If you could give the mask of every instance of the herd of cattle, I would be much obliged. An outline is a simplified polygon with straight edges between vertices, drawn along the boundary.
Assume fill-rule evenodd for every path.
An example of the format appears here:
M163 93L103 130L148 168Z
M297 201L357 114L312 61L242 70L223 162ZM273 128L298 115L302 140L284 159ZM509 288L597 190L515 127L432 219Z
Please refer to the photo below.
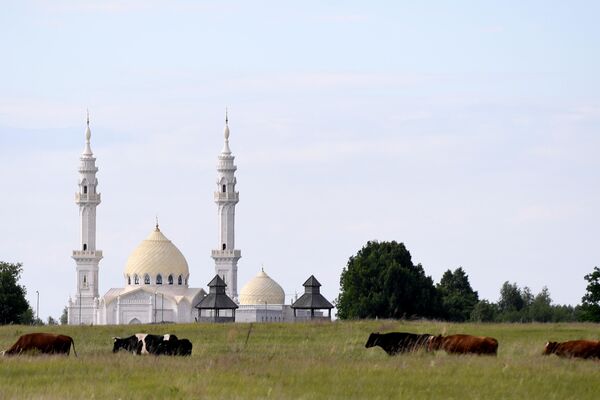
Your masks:
M172 334L160 335L152 335L143 333L139 333L126 338L114 337L113 354L122 349L128 352L139 355L143 354L162 355L185 356L191 356L192 350L192 343L187 339L180 339L176 336ZM73 347L73 353L77 356L73 339L69 336L46 333L31 333L20 336L16 343L12 345L9 349L2 353L4 355L19 355L23 353L34 352L46 354L62 354L69 355L71 346Z
M423 349L427 351L443 350L450 354L466 354L497 355L498 342L495 338L489 337L459 334L444 336L440 335L436 336L427 334L417 334L402 332L391 332L389 333L371 333L365 346L367 348L379 346L389 355L395 355L399 353L417 351ZM575 340L563 342L549 342L545 344L543 355L555 354L560 357L589 358L600 358L600 341L592 340Z
M388 333L371 333L365 345L366 348L377 346L381 347L387 354L392 355L424 349L428 351L443 350L450 354L466 354L497 355L498 342L495 338L462 334L444 336L440 335L418 334L403 332L390 332ZM144 354L182 356L191 356L192 350L192 343L187 339L179 339L174 334L158 335L139 333L125 338L113 337L113 354L123 350L139 355ZM71 345L76 356L74 340L69 336L46 333L31 333L20 336L16 343L3 353L3 355L17 355L29 352L37 352L45 354L61 354L70 355ZM591 358L600 358L600 341L588 340L575 340L564 342L547 342L542 354L546 355L555 354L560 357Z

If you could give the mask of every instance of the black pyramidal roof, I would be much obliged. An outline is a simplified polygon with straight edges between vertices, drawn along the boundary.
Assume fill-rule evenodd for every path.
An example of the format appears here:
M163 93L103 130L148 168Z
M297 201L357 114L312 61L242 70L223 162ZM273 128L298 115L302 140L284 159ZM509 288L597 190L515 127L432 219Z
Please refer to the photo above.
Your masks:
M332 309L333 305L326 299L320 294L320 287L321 285L315 277L312 274L303 285L305 288L305 292L298 300L293 303L291 307L297 309Z
M237 309L238 305L230 298L229 298L225 292L226 285L222 278L217 274L209 283L209 294L202 299L195 307L199 309Z

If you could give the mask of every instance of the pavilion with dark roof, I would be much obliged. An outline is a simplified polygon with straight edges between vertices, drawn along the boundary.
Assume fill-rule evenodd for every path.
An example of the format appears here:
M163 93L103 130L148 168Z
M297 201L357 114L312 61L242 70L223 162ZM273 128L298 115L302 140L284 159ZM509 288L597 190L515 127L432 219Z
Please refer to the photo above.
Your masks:
M315 277L312 274L303 285L305 288L305 293L291 305L294 311L294 316L296 319L297 315L296 310L310 310L310 319L324 319L331 320L331 310L333 306L320 292L320 287L321 285ZM328 309L328 313L327 317L323 316L320 312L315 313L315 310L323 310Z
M208 283L209 289L209 294L207 295L195 306L198 310L198 322L235 322L235 310L239 307L231 298L227 296L225 289L227 285L219 275L216 275L210 283Z

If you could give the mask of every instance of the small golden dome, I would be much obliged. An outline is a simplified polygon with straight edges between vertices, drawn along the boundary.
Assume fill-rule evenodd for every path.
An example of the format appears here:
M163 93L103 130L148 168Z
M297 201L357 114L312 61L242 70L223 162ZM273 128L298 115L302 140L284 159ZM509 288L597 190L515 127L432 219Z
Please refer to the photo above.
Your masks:
M286 297L281 286L267 275L262 269L261 271L242 288L240 292L239 299L241 305L274 304L283 305Z

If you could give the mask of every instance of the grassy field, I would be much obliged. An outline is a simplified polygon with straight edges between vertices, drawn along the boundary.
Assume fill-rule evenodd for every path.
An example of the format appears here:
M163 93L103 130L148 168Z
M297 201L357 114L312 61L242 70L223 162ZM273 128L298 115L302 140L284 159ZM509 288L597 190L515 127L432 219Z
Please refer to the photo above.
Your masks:
M592 324L453 324L437 322L358 321L352 322L285 324L208 324L74 327L66 326L46 327L0 326L0 349L7 349L21 334L37 331L61 333L74 337L78 357L38 356L0 357L0 399L24 398L43 399L81 398L134 399L163 398L177 399L202 398L346 399L350 398L369 399L600 399L600 361L572 360L541 356L545 341L584 338L600 339L600 326ZM498 357L458 356L421 352L390 357L379 348L365 349L364 344L371 331L402 331L437 334L466 333L496 337L500 343ZM112 336L127 336L136 332L171 333L191 339L194 346L192 358L137 356L125 353L112 354Z

